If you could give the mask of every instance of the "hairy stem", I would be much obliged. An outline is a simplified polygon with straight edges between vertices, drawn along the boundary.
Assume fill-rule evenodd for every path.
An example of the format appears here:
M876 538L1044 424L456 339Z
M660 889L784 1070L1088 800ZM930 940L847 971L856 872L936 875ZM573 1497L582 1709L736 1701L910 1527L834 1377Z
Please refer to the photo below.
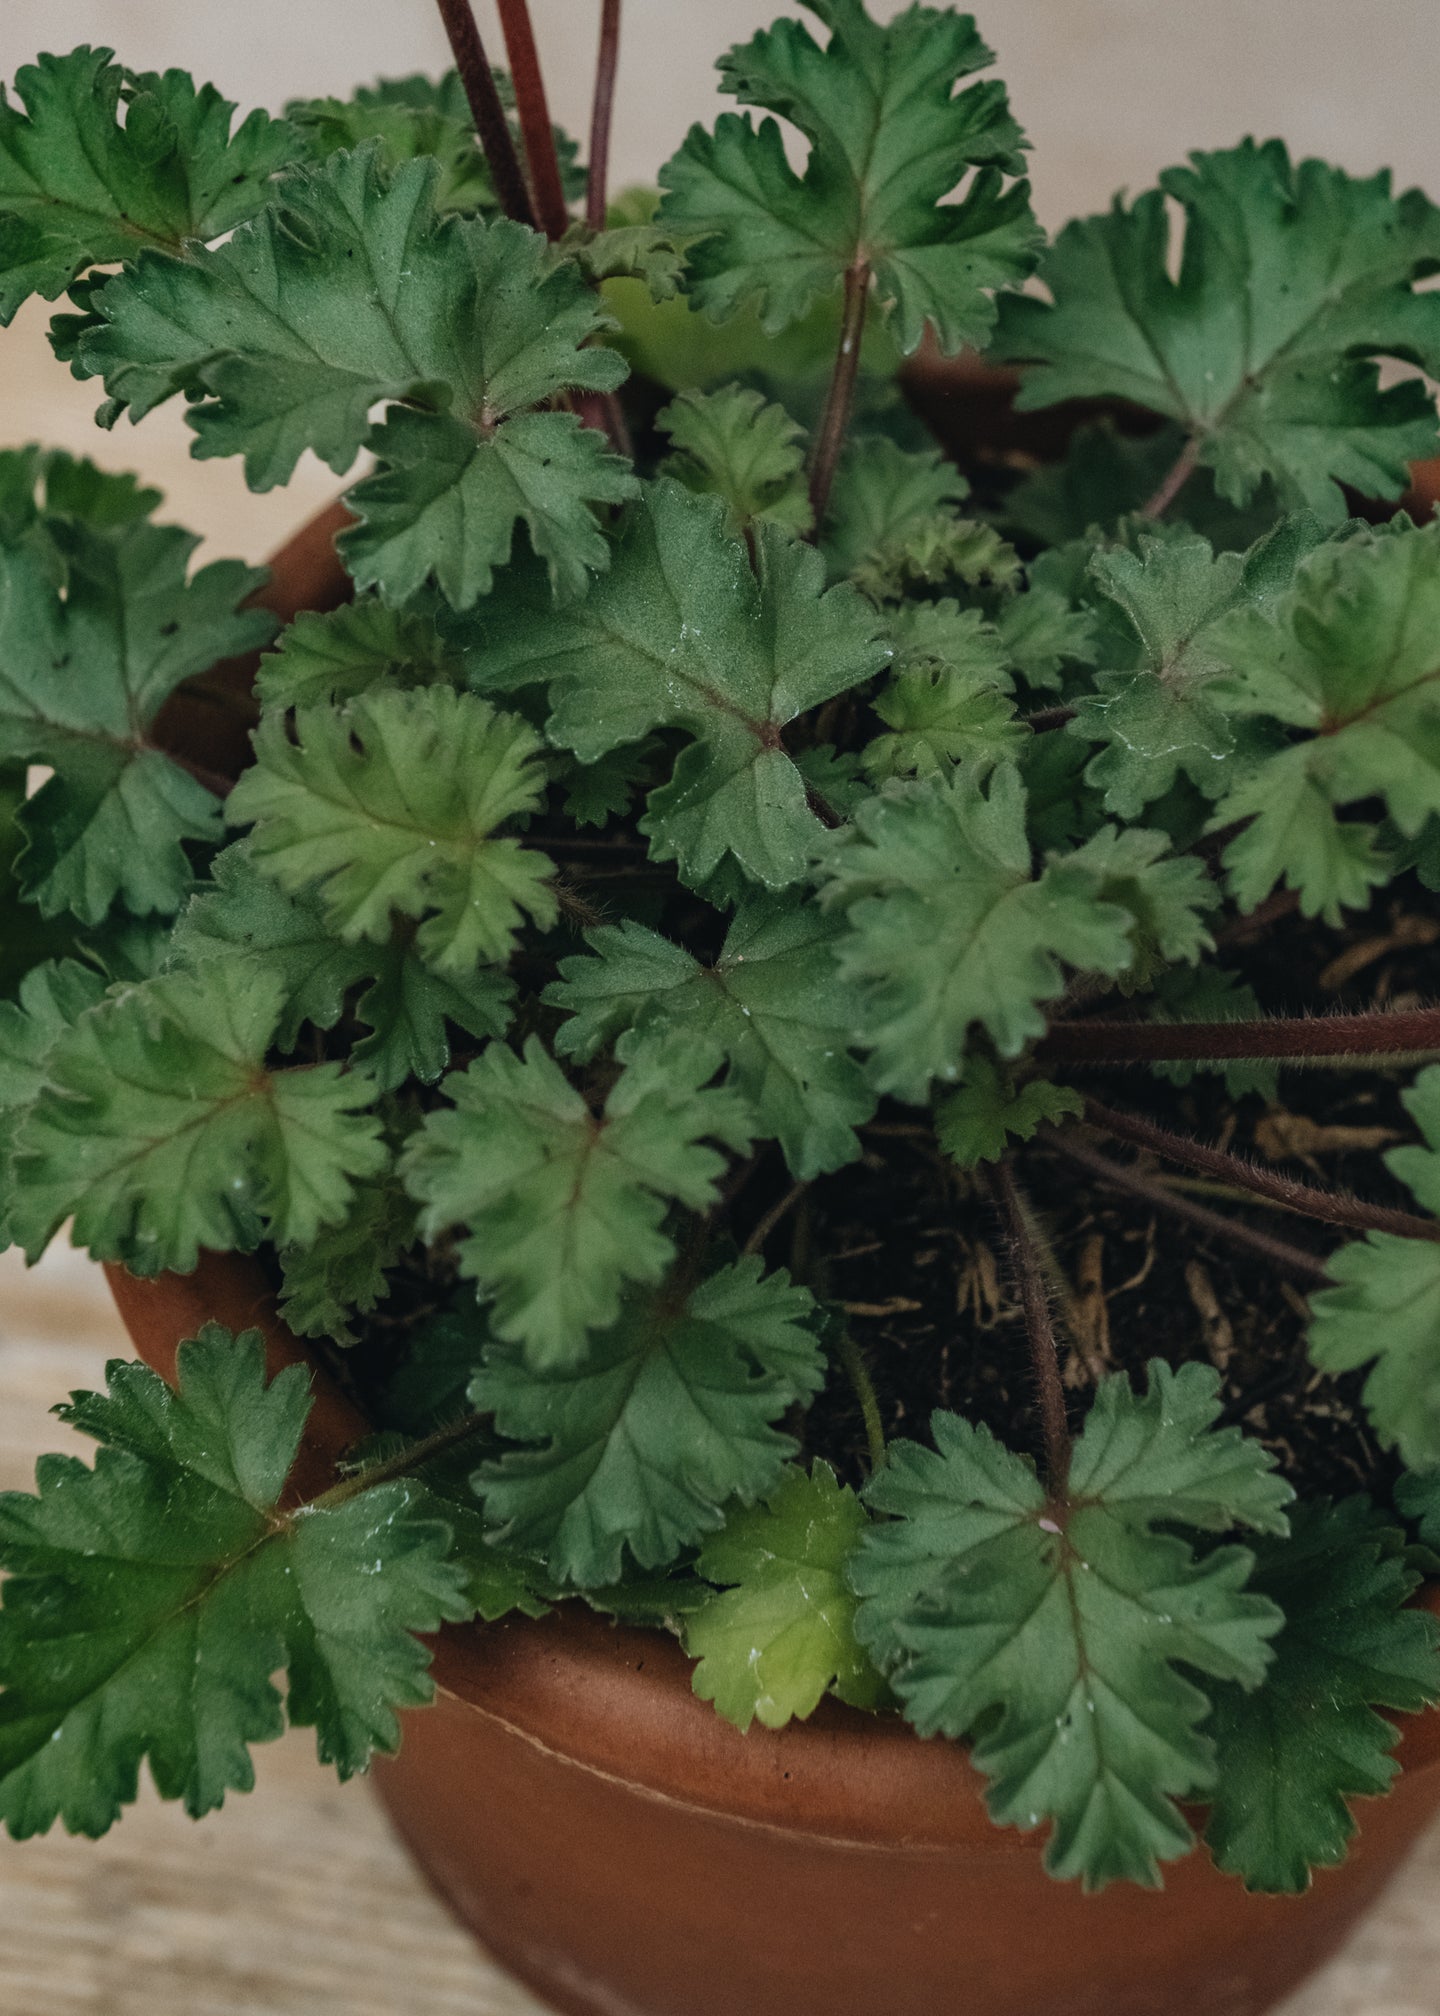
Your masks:
M489 1413L470 1414L416 1442L390 1458L345 1477L301 1509L332 1509L370 1490L412 1474L427 1462L472 1437L489 1423Z
M1156 490L1143 506L1141 515L1148 519L1160 519L1174 502L1198 467L1200 443L1196 436L1187 441L1180 454Z
M1001 1162L993 1173L992 1184L1005 1224L1013 1270L1020 1291L1039 1397L1045 1452L1047 1489L1053 1502L1063 1501L1067 1489L1072 1449L1060 1364L1039 1247L1039 1236L1026 1201L1015 1182L1008 1162Z
M818 536L826 511L838 463L843 449L854 399L871 273L868 261L858 257L845 273L841 330L826 405L817 437L810 475L809 495L814 521L814 534Z
M604 229L607 206L609 154L621 26L621 0L602 0L600 36L590 132L586 215L588 224L596 231Z
M497 0L523 140L536 219L548 238L556 240L565 234L569 221L536 43L526 0Z
M1331 1192L1260 1167L1239 1156L1162 1127L1138 1115L1118 1111L1092 1099L1086 1099L1085 1120L1104 1133L1311 1218L1350 1229L1387 1232L1410 1238L1440 1241L1440 1222L1388 1207L1372 1205L1338 1192Z
M534 229L536 218L494 77L483 47L470 0L436 0L502 210L511 218Z
M1328 1278L1324 1259L1201 1205L1134 1167L1116 1163L1060 1130L1046 1127L1041 1137L1046 1145L1084 1169L1105 1185L1126 1193L1214 1235L1246 1249L1300 1277L1319 1284Z
M841 1327L838 1348L841 1362L861 1410L866 1435L871 1474L883 1467L887 1459L887 1449L879 1403L874 1383L864 1357L848 1328Z
M1134 1064L1163 1061L1284 1059L1293 1061L1345 1058L1370 1060L1390 1056L1408 1056L1440 1051L1440 1009L1366 1012L1313 1017L1166 1023L1092 1020L1051 1029L1036 1053L1044 1063Z

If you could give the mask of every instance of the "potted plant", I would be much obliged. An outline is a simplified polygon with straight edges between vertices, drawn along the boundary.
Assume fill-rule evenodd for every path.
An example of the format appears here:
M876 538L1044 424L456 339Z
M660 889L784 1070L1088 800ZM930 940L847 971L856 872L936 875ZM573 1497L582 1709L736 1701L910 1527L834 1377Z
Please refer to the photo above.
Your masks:
M1023 136L970 17L916 5L882 26L855 0L820 0L720 59L739 111L692 131L651 197L609 202L605 171L621 7L605 0L587 177L549 120L524 0L501 0L511 78L491 69L465 0L441 0L457 69L249 118L181 73L134 75L96 49L39 58L0 107L0 311L68 293L52 341L113 424L183 395L199 456L241 454L255 488L282 486L303 451L368 471L263 574L207 564L139 483L39 449L0 458L0 749L6 786L3 1228L33 1259L62 1227L105 1264L142 1356L60 1410L99 1453L42 1461L36 1494L0 1500L0 1812L12 1833L106 1830L149 1771L197 1817L251 1783L250 1746L301 1723L344 1776L405 1744L378 1782L421 1861L500 1953L566 2009L683 2016L783 2010L1259 2012L1330 1950L1440 1803L1440 1633L1418 1597L1440 1539L1440 1013L1430 1007L1440 935L1440 533L1394 505L1437 437L1440 209L1265 143L1200 156L1045 246L1028 209ZM1021 372L1016 382L934 362L968 347Z

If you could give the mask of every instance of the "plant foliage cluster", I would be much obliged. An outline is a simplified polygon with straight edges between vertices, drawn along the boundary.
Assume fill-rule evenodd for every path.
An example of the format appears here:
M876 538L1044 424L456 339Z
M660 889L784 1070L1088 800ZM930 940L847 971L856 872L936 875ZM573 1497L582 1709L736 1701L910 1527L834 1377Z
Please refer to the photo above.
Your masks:
M857 0L811 0L720 62L730 110L660 170L661 193L542 233L512 195L523 117L476 141L474 78L410 79L241 121L212 86L120 68L103 49L40 58L0 101L0 313L67 295L53 345L114 424L183 398L197 457L239 456L253 488L282 486L307 451L346 475L345 606L276 625L251 569L204 563L138 483L41 449L0 456L3 1236L35 1260L58 1233L139 1275L192 1270L207 1249L261 1255L290 1324L334 1371L358 1344L377 1436L330 1489L299 1501L290 1482L309 1404L301 1369L267 1380L259 1338L210 1328L182 1349L176 1388L128 1363L60 1411L100 1453L43 1460L36 1495L0 1499L0 1814L14 1833L105 1829L135 1792L140 1764L197 1815L251 1782L250 1746L300 1722L343 1774L359 1769L430 1689L418 1632L580 1598L682 1635L701 1695L741 1728L809 1715L826 1694L971 1744L997 1822L1045 1832L1056 1876L1149 1883L1193 1842L1181 1802L1207 1807L1210 1852L1254 1888L1296 1890L1346 1850L1350 1800L1390 1784L1397 1712L1440 1696L1439 1633L1410 1600L1440 1540L1440 1075L1436 1017L1353 1017L1343 1054L1409 1072L1415 1139L1386 1158L1416 1208L1352 1206L1310 1321L1319 1372L1362 1369L1372 1431L1406 1466L1398 1500L1298 1501L1263 1444L1220 1416L1217 1374L1196 1365L1100 1380L1071 1439L1042 1294L1024 1295L1047 1415L1044 1461L943 1410L923 1440L878 1444L861 1490L799 1453L795 1421L828 1381L866 1376L841 1312L776 1260L785 1211L859 1157L875 1116L933 1130L979 1214L1006 1213L1022 1291L1044 1268L1022 1157L1098 1124L1087 1063L1132 1066L1136 1101L1186 1069L1226 1070L1236 1099L1337 1044L1327 1027L1269 1021L1223 960L1238 921L1295 909L1337 931L1401 876L1440 884L1440 530L1393 511L1412 461L1437 450L1440 209L1267 143L1194 156L1151 191L1045 241L1029 210L1024 137L970 17L915 4L880 26ZM995 496L923 442L894 373L923 340L1021 366L1020 408L1096 399L1135 414ZM226 712L253 735L238 776L190 731ZM586 180L562 135L547 168L577 204ZM210 668L260 653L253 695Z

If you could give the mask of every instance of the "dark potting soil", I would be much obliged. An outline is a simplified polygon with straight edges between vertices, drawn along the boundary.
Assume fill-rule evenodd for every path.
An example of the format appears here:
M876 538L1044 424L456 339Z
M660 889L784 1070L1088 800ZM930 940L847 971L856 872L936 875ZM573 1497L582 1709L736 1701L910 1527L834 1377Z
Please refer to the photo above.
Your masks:
M1265 1441L1299 1491L1342 1496L1360 1489L1385 1499L1399 1467L1371 1435L1359 1398L1364 1372L1335 1379L1316 1372L1305 1354L1306 1295L1316 1284L1142 1199L1107 1189L1054 1150L1033 1143L1018 1151L1015 1170L1053 1247L1052 1308L1072 1414L1078 1425L1098 1377L1120 1370L1141 1384L1149 1359L1210 1362L1219 1370L1225 1415ZM886 1434L927 1440L930 1411L940 1406L985 1423L1011 1446L1040 1453L1039 1425L1028 1344L999 1219L985 1183L948 1165L913 1112L891 1107L866 1134L865 1159L816 1186L788 1239L777 1235L767 1248L777 1261L792 1255L814 1289L840 1303L874 1382ZM1286 1071L1274 1103L1254 1094L1235 1101L1215 1075L1179 1088L1145 1070L1075 1073L1074 1082L1107 1101L1316 1184L1414 1208L1379 1160L1384 1147L1415 1136L1400 1099L1414 1066ZM1225 947L1225 962L1253 985L1266 1012L1290 1014L1418 1005L1440 992L1440 903L1408 880L1338 933L1293 916ZM1089 1145L1225 1215L1322 1259L1355 1235L1208 1185L1095 1133ZM852 1482L866 1473L866 1436L857 1397L839 1367L803 1425L807 1455L824 1455ZM1114 995L1089 1011L1112 1019L1132 1012Z

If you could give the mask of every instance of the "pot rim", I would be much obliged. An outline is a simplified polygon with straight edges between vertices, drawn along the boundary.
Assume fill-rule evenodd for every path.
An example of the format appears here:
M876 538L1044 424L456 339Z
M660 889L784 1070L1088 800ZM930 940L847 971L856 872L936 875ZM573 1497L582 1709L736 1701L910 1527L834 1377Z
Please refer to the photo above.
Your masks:
M967 1745L920 1738L898 1714L871 1715L827 1697L811 1717L772 1731L755 1724L743 1734L692 1691L693 1665L674 1636L660 1629L613 1623L574 1600L538 1620L513 1616L490 1623L445 1627L431 1640L437 1695L593 1775L621 1783L650 1797L752 1826L860 1847L969 1850L988 1855L1035 1857L1029 1832L992 1822ZM284 1322L262 1267L252 1256L205 1253L193 1274L139 1279L111 1262L104 1270L120 1314L142 1358L173 1383L178 1345L208 1321L261 1330L269 1376L294 1363L308 1368L315 1397L290 1495L302 1500L327 1486L345 1449L371 1431L368 1423ZM1440 1763L1440 1712L1387 1716L1401 1732L1395 1756L1406 1773L1432 1772ZM1440 1581L1420 1592L1425 1605L1440 1616Z

